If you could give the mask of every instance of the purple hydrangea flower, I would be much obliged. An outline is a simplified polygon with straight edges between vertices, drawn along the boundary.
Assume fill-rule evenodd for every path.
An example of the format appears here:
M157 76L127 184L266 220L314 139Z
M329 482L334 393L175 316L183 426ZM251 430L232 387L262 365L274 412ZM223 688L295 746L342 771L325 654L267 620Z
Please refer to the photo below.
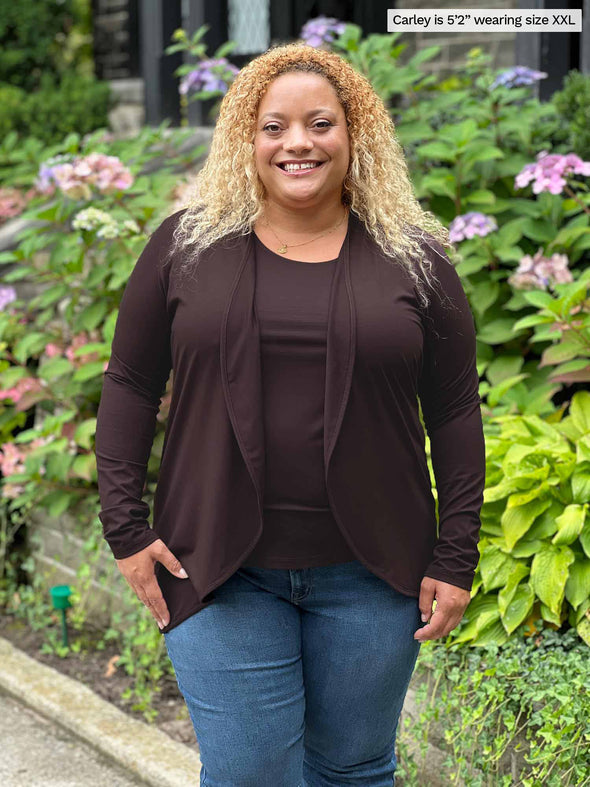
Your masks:
M484 236L498 229L496 219L479 212L470 212L458 216L453 219L449 228L449 240L453 243L461 241L467 238L471 239L476 236Z
M490 88L492 89L502 86L510 88L534 84L535 82L548 77L547 73L534 70L525 66L516 66L506 70L496 77Z
M70 162L74 156L67 154L62 154L51 157L41 164L39 170L36 180L35 186L39 192L46 193L52 191L55 186L55 182L54 169L63 163Z
M8 286L0 286L0 311L3 311L7 305L17 299L17 295L15 290L12 286Z
M324 43L332 44L336 36L340 35L345 31L346 24L334 18L321 16L307 21L301 30L300 37L309 45L313 47L319 47Z
M565 283L572 282L573 278L568 266L568 256L556 253L549 257L544 256L540 247L533 257L526 255L522 257L518 267L513 274L509 277L508 281L515 289L545 289L555 283Z
M199 63L196 68L186 75L180 82L179 91L183 96L191 92L209 91L213 92L219 91L225 94L234 76L239 73L239 69L228 61L226 58L215 58L203 60Z
M515 178L515 188L523 188L534 180L532 190L536 194L546 191L555 194L560 194L566 184L566 176L570 174L581 174L590 177L590 162L586 162L574 154L549 154L546 150L538 154L536 163L527 164Z

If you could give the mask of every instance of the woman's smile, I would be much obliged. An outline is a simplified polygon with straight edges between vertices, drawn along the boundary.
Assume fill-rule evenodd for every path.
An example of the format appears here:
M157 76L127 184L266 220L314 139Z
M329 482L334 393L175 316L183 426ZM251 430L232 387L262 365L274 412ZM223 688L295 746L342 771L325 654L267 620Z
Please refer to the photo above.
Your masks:
M325 162L303 163L299 164L287 164L281 163L276 165L282 174L292 177L303 177L301 176L311 175L321 168Z
M289 211L308 211L307 216L301 216L308 223L311 211L315 220L319 222L318 212L324 214L324 225L330 225L340 214L342 190L350 159L350 149L346 116L335 90L327 79L317 73L287 73L279 76L272 81L265 92L258 108L255 142L255 159L258 175L264 186L267 206L271 211L277 206Z

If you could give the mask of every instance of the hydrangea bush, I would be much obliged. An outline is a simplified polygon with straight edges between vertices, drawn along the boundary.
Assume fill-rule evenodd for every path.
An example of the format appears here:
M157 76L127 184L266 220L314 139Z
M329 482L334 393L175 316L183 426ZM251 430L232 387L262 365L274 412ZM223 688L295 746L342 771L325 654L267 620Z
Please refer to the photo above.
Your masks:
M204 146L193 150L189 161L175 150L188 135L181 131L171 140L165 138L165 128L146 130L134 141L101 142L95 150L96 138L68 141L69 150L50 156L40 163L34 183L35 195L21 216L34 222L20 234L16 249L0 254L0 262L12 268L4 273L0 299L0 398L3 414L0 456L3 478L2 494L12 510L42 507L55 517L68 510L84 523L92 522L100 533L93 438L103 373L108 362L118 305L130 273L150 233L166 214L184 170L204 153ZM16 288L22 280L33 281L41 292L26 303L18 297ZM159 158L162 167L151 174L141 173ZM34 421L25 430L23 418L34 410Z

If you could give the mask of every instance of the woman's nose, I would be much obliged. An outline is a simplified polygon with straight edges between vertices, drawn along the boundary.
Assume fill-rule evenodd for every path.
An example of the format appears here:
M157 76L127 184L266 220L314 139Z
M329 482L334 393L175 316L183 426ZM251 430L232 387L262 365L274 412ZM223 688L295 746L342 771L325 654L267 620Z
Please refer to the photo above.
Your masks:
M305 128L298 127L294 127L289 130L284 141L284 148L287 150L308 150L312 148L313 144L307 131Z

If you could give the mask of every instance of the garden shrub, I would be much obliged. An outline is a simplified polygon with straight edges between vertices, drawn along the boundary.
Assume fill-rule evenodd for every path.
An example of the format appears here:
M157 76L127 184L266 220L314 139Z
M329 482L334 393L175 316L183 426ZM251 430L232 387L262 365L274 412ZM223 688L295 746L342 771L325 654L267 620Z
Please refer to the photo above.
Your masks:
M590 75L581 73L574 69L567 74L564 80L563 88L552 95L551 101L556 108L563 123L564 131L564 144L583 158L590 158Z
M61 142L70 132L85 134L100 128L108 127L108 113L117 103L108 83L72 71L65 72L59 81L49 73L43 75L39 89L35 92L29 93L14 87L0 86L0 129L5 135L14 130L21 137L27 136L36 138L45 145Z
M441 767L441 784L464 784L470 787L538 787L586 787L590 782L590 727L588 723L588 705L590 701L590 664L587 645L579 639L573 629L564 633L545 629L540 633L526 638L512 637L502 645L447 650L432 642L423 643L416 668L416 704L419 711L416 720L405 718L397 740L401 755L398 775L405 787L423 787L424 782L420 777L420 762L431 739L433 727L438 723L447 755ZM409 751L409 743L418 744L421 752L414 754Z
M0 0L0 82L7 83L30 92L38 88L43 74L57 72L59 68L59 54L64 42L63 40L76 17L76 0L19 0L15 3L11 0Z

